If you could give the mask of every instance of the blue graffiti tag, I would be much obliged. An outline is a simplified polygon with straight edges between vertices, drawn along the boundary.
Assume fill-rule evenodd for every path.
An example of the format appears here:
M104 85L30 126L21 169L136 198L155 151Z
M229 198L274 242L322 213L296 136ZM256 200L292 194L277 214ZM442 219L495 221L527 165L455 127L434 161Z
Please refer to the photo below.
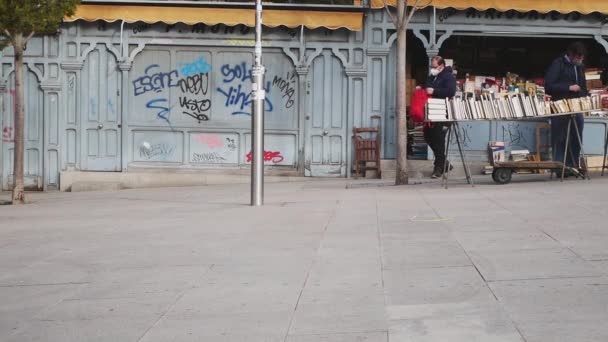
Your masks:
M186 77L191 76L198 74L205 74L211 72L212 68L210 64L206 60L204 56L201 56L199 59L191 63L185 65L180 68L181 74Z
M160 66L156 64L152 64L145 69L144 75L133 81L134 95L138 96L150 91L154 91L159 94L163 89L173 87L179 87L179 74L177 70L173 70L169 72L158 72L153 74L149 74L150 70L160 68Z
M147 108L152 109L156 109L160 111L156 114L158 118L165 121L171 127L171 123L169 117L170 112L172 108L159 105L156 104L159 103L163 103L168 102L168 100L163 98L161 99L156 99L149 101L146 105Z
M219 87L215 90L226 97L225 107L233 109L232 115L251 115L250 111L244 109L250 107L253 101L252 95L252 91L248 90L252 81L252 71L245 62L233 65L227 64L223 65L220 70L223 77L224 88ZM267 81L264 87L266 94L265 103L266 107L265 112L273 112L273 105L268 96L271 89L271 82ZM245 84L247 82L250 84Z

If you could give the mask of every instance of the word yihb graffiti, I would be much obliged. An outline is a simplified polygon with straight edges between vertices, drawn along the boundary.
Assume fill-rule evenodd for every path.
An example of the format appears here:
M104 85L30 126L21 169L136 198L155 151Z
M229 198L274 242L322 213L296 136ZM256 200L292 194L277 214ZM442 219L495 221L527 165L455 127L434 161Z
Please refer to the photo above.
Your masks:
M175 147L164 143L158 144L151 144L145 141L140 147L139 151L140 157L147 160L158 159L162 160L168 158L174 153Z
M244 61L240 64L236 64L232 65L228 64L223 65L220 70L223 77L222 81L225 85L225 88L218 87L217 91L226 97L225 107L233 110L232 115L251 115L250 108L253 100L251 90L245 90L251 88L250 85L252 81L252 70ZM266 92L265 107L266 112L273 112L273 105L268 96L270 93L270 81L267 81L264 88Z
M164 89L178 86L178 79L179 75L176 69L169 72L158 72L150 75L150 71L161 66L154 64L149 66L145 70L144 75L133 81L134 93L136 97L150 91L154 91L159 93Z
M184 94L179 97L179 104L183 111L182 113L196 119L199 123L202 121L208 121L209 117L205 114L211 107L211 100L204 98L197 98L197 96L206 96L208 92L209 82L209 77L207 73L200 73L185 77L179 81L180 90Z
M284 157L282 156L280 151L273 152L271 151L264 151L264 161L269 162L276 163L274 164L279 163L283 161ZM252 152L249 152L246 156L246 162L249 162L248 163L252 161Z
M198 74L206 74L211 72L211 66L206 60L204 56L201 56L199 59L191 63L187 64L180 68L180 73L184 76L189 77L187 76L192 76Z
M278 88L284 99L286 99L285 106L287 108L291 108L294 104L295 89L296 79L296 74L287 72L286 78L284 78L277 76L274 77L272 85Z

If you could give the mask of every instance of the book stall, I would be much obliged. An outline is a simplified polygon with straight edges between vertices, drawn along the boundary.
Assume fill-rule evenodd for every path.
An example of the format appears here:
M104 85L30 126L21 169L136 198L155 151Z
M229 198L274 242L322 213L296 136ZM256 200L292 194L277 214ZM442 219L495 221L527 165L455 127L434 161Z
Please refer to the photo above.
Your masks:
M520 120L541 121L548 118L559 116L570 116L567 137L569 137L571 129L575 129L578 141L581 147L581 156L585 158L582 141L574 115L580 113L598 118L607 118L608 111L601 110L608 105L608 93L602 90L590 92L590 96L556 101L551 101L549 97L539 92L521 92L481 93L476 95L472 93L461 93L450 99L429 99L426 108L426 122L446 122L451 123L447 135L446 157L448 154L451 136L454 134L468 183L472 185L471 174L466 162L459 131L459 122L467 121L496 120L513 121ZM492 175L494 182L501 184L505 184L511 181L512 173L517 170L549 170L561 175L562 182L567 164L554 161L528 160L525 155L519 160L506 161L504 157L504 145L494 143L490 143L490 149L493 153L493 157L489 158L493 166ZM605 161L608 148L608 139L604 140L604 163L602 171L606 168ZM447 189L448 173L444 172L442 180ZM589 180L588 171L581 176ZM568 148L566 148L564 160L567 160ZM566 146L570 143L566 140Z

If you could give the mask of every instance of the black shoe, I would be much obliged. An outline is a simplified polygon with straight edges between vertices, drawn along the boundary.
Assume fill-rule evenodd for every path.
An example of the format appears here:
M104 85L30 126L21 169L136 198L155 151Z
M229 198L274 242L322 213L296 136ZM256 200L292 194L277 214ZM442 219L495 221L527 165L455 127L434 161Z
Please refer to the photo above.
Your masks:
M441 177L443 174L443 170L441 168L435 167L433 172L431 176L432 179L435 179Z

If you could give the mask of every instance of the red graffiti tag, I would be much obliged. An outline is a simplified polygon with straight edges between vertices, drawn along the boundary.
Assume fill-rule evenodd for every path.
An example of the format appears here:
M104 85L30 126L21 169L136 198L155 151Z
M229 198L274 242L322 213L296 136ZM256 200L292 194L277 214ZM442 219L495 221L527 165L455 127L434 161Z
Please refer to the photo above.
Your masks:
M274 164L279 163L283 161L284 157L282 156L280 151L273 152L271 151L264 151L264 161L269 162L276 163ZM252 152L250 152L246 155L247 161L247 162L251 162L252 160Z
M11 127L4 127L2 131L2 141L5 142L14 142L14 135L13 128Z

